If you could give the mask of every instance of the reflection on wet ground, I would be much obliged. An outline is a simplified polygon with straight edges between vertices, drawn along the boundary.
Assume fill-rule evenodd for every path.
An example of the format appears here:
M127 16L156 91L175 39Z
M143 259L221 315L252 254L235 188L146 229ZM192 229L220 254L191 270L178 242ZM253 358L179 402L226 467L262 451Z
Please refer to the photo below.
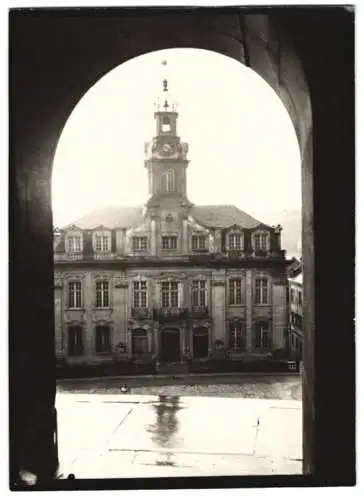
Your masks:
M166 453L160 452L161 456L155 460L155 465L162 466L174 466L175 464L173 454L168 450L177 444L172 440L178 429L178 425L177 412L183 408L179 403L179 396L174 396L170 397L163 395L159 395L159 401L153 405L156 415L156 422L147 426L147 431L152 434L152 440L158 447L167 448Z

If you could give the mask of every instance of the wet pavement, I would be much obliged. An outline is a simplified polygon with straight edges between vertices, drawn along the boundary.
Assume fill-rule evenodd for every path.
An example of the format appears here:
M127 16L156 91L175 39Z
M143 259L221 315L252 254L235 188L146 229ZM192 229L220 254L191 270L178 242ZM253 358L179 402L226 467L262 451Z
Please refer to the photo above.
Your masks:
M65 391L64 386L58 388L57 394L59 454L62 474L74 473L79 478L175 477L188 476L300 474L302 462L302 405L300 401L286 397L273 399L253 396L238 397L241 387L225 387L224 398L220 390L218 397L182 396L173 393L174 389L187 392L192 390L189 385L172 385L145 389L149 394L133 394L142 389L134 387L129 394L120 394L120 383L118 393L102 392L101 388L94 393ZM218 389L213 384L198 388L206 394L206 386L211 394ZM158 395L150 394L157 390L163 392Z
M253 376L245 376L213 377L195 377L194 381L181 380L177 382L172 379L158 378L145 379L143 380L119 378L108 379L68 381L59 382L56 389L60 392L65 392L95 394L120 394L120 387L126 382L129 394L148 395L170 395L183 397L198 396L241 398L258 398L292 400L302 401L302 390L301 377L297 375L268 375L252 377Z

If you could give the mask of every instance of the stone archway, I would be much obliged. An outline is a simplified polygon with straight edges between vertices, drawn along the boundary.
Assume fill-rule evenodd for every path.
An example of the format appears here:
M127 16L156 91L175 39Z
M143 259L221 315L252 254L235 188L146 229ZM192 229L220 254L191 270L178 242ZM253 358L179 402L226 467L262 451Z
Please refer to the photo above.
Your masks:
M196 9L181 13L177 11L155 11L150 23L151 10L144 16L132 10L103 17L101 21L94 17L61 15L39 15L35 12L13 11L10 18L12 62L10 78L12 113L10 155L11 159L10 179L14 206L14 228L11 236L15 317L11 319L10 354L11 389L14 396L11 402L10 417L13 444L10 458L13 484L16 472L21 468L32 470L41 478L53 477L57 461L57 451L54 446L55 371L53 325L53 236L51 204L52 159L63 127L73 108L88 89L107 72L127 60L148 51L177 47L206 48L234 58L258 72L277 92L292 118L300 144L302 158L304 295L309 298L304 308L304 471L326 473L336 480L355 468L350 452L343 456L341 446L353 439L353 433L343 428L353 420L353 408L349 390L341 395L341 406L347 408L333 440L325 437L333 414L338 415L334 398L323 404L320 395L328 393L325 376L319 375L326 350L325 330L338 332L330 339L330 355L332 364L346 356L350 368L339 374L332 374L330 383L354 385L353 341L348 341L347 329L353 325L344 321L339 332L337 318L330 320L329 309L320 300L320 311L315 311L315 291L335 290L337 302L347 304L348 290L353 290L352 277L342 266L353 258L350 248L333 247L320 265L320 282L315 284L313 214L313 180L318 201L327 191L328 177L332 202L315 205L315 224L323 241L330 241L329 221L334 219L341 232L341 241L351 240L352 232L346 221L352 217L353 206L344 204L350 178L346 165L354 163L353 82L347 75L353 73L353 14L349 11L319 11L310 9L260 14L240 10ZM322 447L343 459L332 466L313 443L319 438ZM33 423L37 431L37 448L33 446ZM315 327L323 325L319 338L315 338ZM314 416L320 408L321 418L316 423ZM334 65L340 59L340 72ZM311 107L314 115L314 129L312 123ZM40 416L44 425L37 426Z

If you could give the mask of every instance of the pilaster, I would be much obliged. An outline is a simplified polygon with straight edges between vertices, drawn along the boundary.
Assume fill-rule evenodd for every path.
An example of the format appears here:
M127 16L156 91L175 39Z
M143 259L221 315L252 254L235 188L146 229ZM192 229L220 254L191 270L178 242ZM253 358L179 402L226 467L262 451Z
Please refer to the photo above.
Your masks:
M188 229L188 222L187 218L183 218L182 225L182 253L187 254L188 254L189 250L189 246Z
M253 309L252 301L253 303L252 296L252 270L247 268L245 278L246 286L246 290L245 294L246 298L246 344L247 352L253 352L253 343L252 320L252 307Z
M158 255L157 254L157 244L156 225L156 220L153 216L153 218L151 218L151 254L154 256Z
M212 344L217 340L222 340L226 346L226 326L225 322L226 300L226 279L225 270L217 271L212 274L211 287L211 305L212 327Z
M84 289L83 294L85 312L84 319L85 317L84 326L84 356L87 357L93 356L95 352L94 331L94 325L92 320L93 316L92 311L94 304L94 295L93 282L92 277L90 272L87 272L84 277L83 284Z
M286 289L288 285L285 276L273 276L272 297L273 330L273 349L284 349L286 345L285 338L285 330L287 326L287 298Z

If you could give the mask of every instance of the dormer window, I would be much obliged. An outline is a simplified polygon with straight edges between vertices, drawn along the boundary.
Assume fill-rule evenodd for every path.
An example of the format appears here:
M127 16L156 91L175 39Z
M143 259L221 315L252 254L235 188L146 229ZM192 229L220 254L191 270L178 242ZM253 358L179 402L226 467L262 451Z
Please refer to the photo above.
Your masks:
M255 251L267 251L268 247L268 235L265 233L256 233L254 236L254 247Z
M108 252L109 250L109 237L106 235L96 235L95 238L95 251L98 252Z
M146 251L148 246L148 240L146 236L143 236L139 237L133 237L132 240L132 247L134 252L137 252Z
M243 247L242 242L242 235L239 233L231 233L233 234L229 234L228 241L229 250L242 250Z
M165 250L176 250L177 248L177 236L163 236L162 239L162 249Z
M68 236L67 239L67 246L68 252L73 253L80 253L81 251L81 236L75 235L71 236Z
M111 250L111 235L109 231L102 230L98 230L94 232L93 237L93 249L96 255L100 258L102 254L108 254Z
M206 235L193 235L192 238L192 250L195 251L201 250L205 250L207 246L207 239Z

